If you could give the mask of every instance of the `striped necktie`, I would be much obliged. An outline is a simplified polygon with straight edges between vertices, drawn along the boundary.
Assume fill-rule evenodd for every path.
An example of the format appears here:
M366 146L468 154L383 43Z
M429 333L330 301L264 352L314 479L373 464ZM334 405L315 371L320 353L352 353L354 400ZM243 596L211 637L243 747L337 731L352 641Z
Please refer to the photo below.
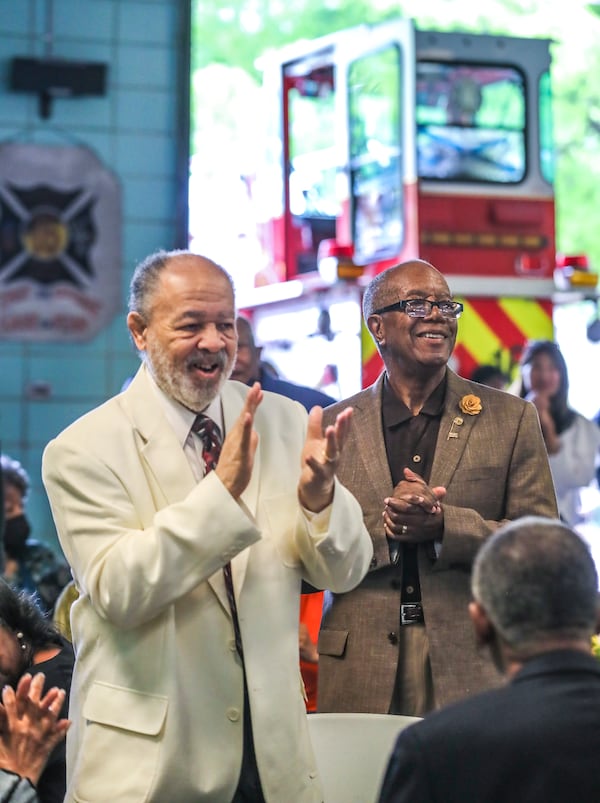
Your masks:
M220 455L222 439L220 428L209 416L198 414L191 428L202 441L202 455L204 462L206 475L216 467ZM232 577L231 563L227 563L223 568L223 574L234 628L236 649L243 663L243 650Z

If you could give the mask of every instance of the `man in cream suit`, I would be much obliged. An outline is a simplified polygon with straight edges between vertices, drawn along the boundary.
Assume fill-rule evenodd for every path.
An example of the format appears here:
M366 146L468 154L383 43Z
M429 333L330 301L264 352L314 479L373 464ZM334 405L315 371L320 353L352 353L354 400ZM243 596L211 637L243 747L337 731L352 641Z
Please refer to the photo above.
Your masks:
M385 371L374 385L346 401L327 408L324 421L331 422L347 404L354 410L349 439L338 467L338 477L357 497L375 548L370 572L351 593L332 593L319 636L318 711L395 713L421 716L428 711L499 683L500 677L478 653L467 616L470 568L478 547L503 523L530 513L555 518L558 510L536 408L515 396L462 379L447 367L455 342L462 305L454 301L443 275L428 263L417 259L388 269L374 278L364 294L363 315L385 364Z
M307 414L298 403L228 380L236 354L235 301L230 277L212 261L187 252L160 252L139 265L132 280L128 326L135 344L144 357L143 366L125 391L74 423L48 445L43 458L43 474L62 546L72 568L80 596L72 607L71 622L77 657L71 695L72 727L67 746L68 801L182 803L311 802L323 800L308 735L298 660L298 610L301 581L342 592L355 587L367 570L373 550L356 501L334 476L349 428L351 410L345 409L323 433L320 407ZM224 434L220 456L212 472L192 426L201 412L210 417ZM231 567L234 600L229 596L223 567Z

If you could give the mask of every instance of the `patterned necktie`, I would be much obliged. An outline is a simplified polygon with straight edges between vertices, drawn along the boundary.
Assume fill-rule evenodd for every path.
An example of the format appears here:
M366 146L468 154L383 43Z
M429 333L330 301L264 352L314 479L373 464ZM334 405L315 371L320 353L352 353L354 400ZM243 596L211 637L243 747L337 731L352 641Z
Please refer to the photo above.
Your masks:
M220 455L222 439L220 428L210 417L200 414L196 418L191 428L201 439L203 448L202 455L205 466L205 475L216 467ZM231 563L227 563L223 568L223 575L233 622L236 647L239 656L243 663L243 650L232 577Z
M192 431L196 433L200 438L203 446L202 455L205 466L205 473L210 472L216 467L220 454L222 439L220 429L216 423L209 417L202 414L198 414L192 426Z

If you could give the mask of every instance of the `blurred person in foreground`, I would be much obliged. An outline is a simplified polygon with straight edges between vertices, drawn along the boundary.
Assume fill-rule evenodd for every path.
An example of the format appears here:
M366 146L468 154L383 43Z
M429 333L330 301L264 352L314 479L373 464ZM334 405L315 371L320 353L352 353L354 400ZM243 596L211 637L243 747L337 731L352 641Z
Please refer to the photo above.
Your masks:
M230 275L209 259L186 251L154 253L136 268L131 283L127 326L144 362L126 390L71 425L45 448L42 471L59 535L80 593L71 610L71 626L77 650L70 714L74 724L67 740L68 801L146 800L150 803L315 802L323 799L310 741L298 662L298 623L301 582L345 592L358 583L367 570L373 550L356 501L335 477L353 412L347 408L323 431L321 409L306 410L286 398L228 380L235 361L237 340L234 292Z
M412 260L380 272L367 286L363 300L364 319L386 367L374 384L349 399L325 409L324 418L329 424L346 404L354 410L347 447L339 460L338 475L361 503L365 523L374 543L374 558L369 573L354 591L331 595L331 605L326 607L319 639L318 711L391 713L416 716L499 683L497 676L475 649L467 616L470 570L477 550L503 523L530 513L552 517L557 515L555 494L535 406L504 392L460 378L447 366L455 344L462 305L454 300L443 274L423 260Z
M600 660L591 656L590 639L598 628L598 575L588 547L578 535L559 521L527 516L498 530L484 545L475 560L471 584L473 597L468 609L479 645L488 646L493 663L510 681L501 689L491 690L432 714L399 735L382 787L380 803L515 803L597 803L600 799L600 779L597 766L600 749Z
M67 717L74 656L72 646L56 629L39 608L34 597L23 591L17 592L4 581L0 579L0 687L7 685L16 688L21 677L26 673L42 673L45 680L43 692L55 687L64 689L61 717ZM63 803L66 787L66 771L65 744L61 739L52 752L37 785L41 803Z
M281 394L302 404L309 413L313 406L327 407L336 400L314 388L300 385L274 377L263 366L261 362L262 347L257 346L250 321L242 316L238 316L236 323L238 338L238 343L236 359L231 377L251 387L256 381L260 382L262 389ZM299 637L300 667L305 687L307 712L315 712L317 705L318 663L317 639L321 620L324 591L312 591L301 595L300 610Z
M0 710L0 803L41 803L35 788L51 753L64 738L70 723L67 719L58 719L63 709L66 695L64 690L54 687L42 694L45 678L41 672L31 676L28 672L17 683L16 690L9 686L3 686Z
M536 405L547 450L557 496L560 516L567 523L572 526L580 522L580 499L581 489L589 485L594 479L600 459L600 429L591 421L570 407L568 401L569 385L567 365L558 345L552 341L536 340L528 343L523 351L520 362L520 378L517 382L516 393Z
M69 568L48 545L30 537L31 527L26 508L31 484L29 475L20 462L7 455L1 455L0 459L5 519L3 540L4 546L4 578L13 588L35 594L40 605L45 612L52 613L56 601L62 590L71 578Z

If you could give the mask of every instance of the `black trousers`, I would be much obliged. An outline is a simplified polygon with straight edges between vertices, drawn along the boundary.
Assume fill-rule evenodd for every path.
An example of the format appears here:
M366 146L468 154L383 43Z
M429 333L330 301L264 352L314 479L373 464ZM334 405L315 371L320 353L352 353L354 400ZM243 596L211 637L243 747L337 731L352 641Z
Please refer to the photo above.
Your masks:
M243 742L243 757L238 786L231 803L265 803L256 760L253 737L250 706L245 675L244 676L244 719Z

